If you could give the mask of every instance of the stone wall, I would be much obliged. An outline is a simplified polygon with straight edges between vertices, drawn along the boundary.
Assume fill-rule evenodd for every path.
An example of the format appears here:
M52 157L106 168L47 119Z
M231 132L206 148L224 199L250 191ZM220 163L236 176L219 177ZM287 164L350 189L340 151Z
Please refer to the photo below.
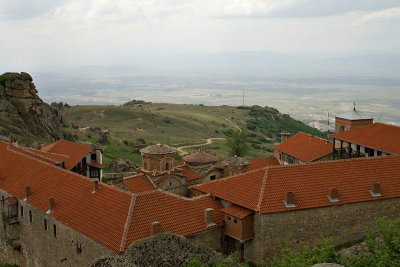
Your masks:
M223 240L222 229L223 228L219 227L212 230L195 234L187 237L190 241L193 241L199 244L204 245L209 248L216 251L221 252L223 251L223 246L222 248Z
M51 266L89 266L92 262L100 257L116 255L115 253L98 243L86 237L53 219L51 215L35 208L23 201L19 201L18 214L19 224L10 225L6 224L0 219L1 226L0 229L0 244L4 242L11 237L19 237L21 248L20 252L16 251L9 245L4 246L5 255L2 255L5 261L16 264L21 267L26 266L38 266L42 267ZM0 189L0 195L7 197L7 193ZM45 228L44 218L47 220L47 231ZM29 210L32 216L32 222L30 222ZM23 208L23 218L21 215L21 205ZM56 234L54 234L54 226L56 229Z
M298 249L305 245L315 244L325 238L330 238L336 244L343 244L350 240L353 236L362 234L370 227L374 226L376 219L384 216L391 217L400 216L400 198L395 199L379 200L321 208L317 208L286 212L266 214L256 214L254 222L255 239L245 242L245 258L259 264L278 255L282 248L287 247Z

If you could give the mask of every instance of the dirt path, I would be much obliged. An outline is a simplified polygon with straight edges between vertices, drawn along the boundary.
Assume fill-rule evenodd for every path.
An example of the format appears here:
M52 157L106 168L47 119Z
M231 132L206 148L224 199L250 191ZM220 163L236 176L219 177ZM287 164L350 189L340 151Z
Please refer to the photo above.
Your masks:
M226 117L223 118L234 127L241 132L241 128L236 124L232 121Z
M211 144L214 140L227 140L224 138L208 138L206 139L202 139L206 141L206 143L191 145L182 146L177 148L178 153L182 156L189 154L190 153L185 152L183 149L191 148L196 147L198 147Z

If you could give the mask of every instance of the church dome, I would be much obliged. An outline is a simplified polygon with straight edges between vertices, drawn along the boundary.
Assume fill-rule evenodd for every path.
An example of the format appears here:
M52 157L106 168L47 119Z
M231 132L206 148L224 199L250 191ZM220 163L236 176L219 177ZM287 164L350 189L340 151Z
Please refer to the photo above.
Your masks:
M203 151L196 151L191 154L183 157L183 159L188 165L192 165L196 166L197 165L201 165L212 164L217 163L218 159L216 156L210 153Z
M158 144L156 145L151 145L144 148L139 151L144 154L148 154L159 155L176 153L176 149L167 145Z

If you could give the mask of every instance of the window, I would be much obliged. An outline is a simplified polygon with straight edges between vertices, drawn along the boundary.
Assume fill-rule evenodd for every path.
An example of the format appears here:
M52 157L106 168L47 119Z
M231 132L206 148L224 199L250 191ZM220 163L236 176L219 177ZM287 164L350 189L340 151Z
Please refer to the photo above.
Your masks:
M216 175L211 175L210 178L210 180L215 180L216 179Z
M24 213L23 206L20 207L20 213L22 219L24 217Z
M76 250L77 254L81 254L82 252L82 247L81 243L77 242L76 245Z
M29 220L32 224L32 218L33 220L32 216L32 212L30 209L29 214Z
M44 228L47 232L48 228L48 223L46 218L44 218Z
M169 170L169 163L166 163L166 168L165 166L166 170Z
M97 154L93 153L91 155L91 160L96 161L96 155Z
M377 156L382 156L382 151L377 151Z
M1 205L4 206L5 200L4 196L2 196L1 199Z
M53 233L54 237L57 237L57 229L55 224L53 224Z
M237 223L237 219L234 219L234 223Z
M90 169L90 177L93 178L99 178L99 170L97 169Z

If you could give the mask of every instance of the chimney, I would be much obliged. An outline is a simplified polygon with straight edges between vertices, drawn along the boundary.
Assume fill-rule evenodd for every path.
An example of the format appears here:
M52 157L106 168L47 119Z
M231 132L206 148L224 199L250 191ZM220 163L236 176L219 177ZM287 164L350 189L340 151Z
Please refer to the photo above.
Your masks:
M92 193L94 193L98 191L99 189L99 182L98 181L94 181L93 184L93 189Z
M281 134L281 143L285 142L288 138L289 137L289 133L284 131L282 131Z
M31 190L30 186L26 186L25 189L25 196L24 200L26 200L30 198L31 196Z
M155 221L151 223L151 235L155 235L162 232L161 227L161 223L159 221Z
M295 194L292 192L287 192L286 197L284 201L284 203L287 209L288 208L293 208L297 207L295 203Z
M336 202L340 201L339 200L339 196L338 191L336 188L332 188L329 190L328 197L329 201L333 203Z
M18 146L18 139L15 135L11 135L10 140L10 145L13 146Z
M210 208L206 208L204 211L204 217L205 223L207 226L208 227L213 226L215 225L214 220L214 209Z
M50 213L54 210L55 206L55 201L54 197L49 197L48 202L48 209L47 213Z
M370 191L369 191L373 197L377 197L381 196L381 190L380 183L378 182L374 182L372 186Z

